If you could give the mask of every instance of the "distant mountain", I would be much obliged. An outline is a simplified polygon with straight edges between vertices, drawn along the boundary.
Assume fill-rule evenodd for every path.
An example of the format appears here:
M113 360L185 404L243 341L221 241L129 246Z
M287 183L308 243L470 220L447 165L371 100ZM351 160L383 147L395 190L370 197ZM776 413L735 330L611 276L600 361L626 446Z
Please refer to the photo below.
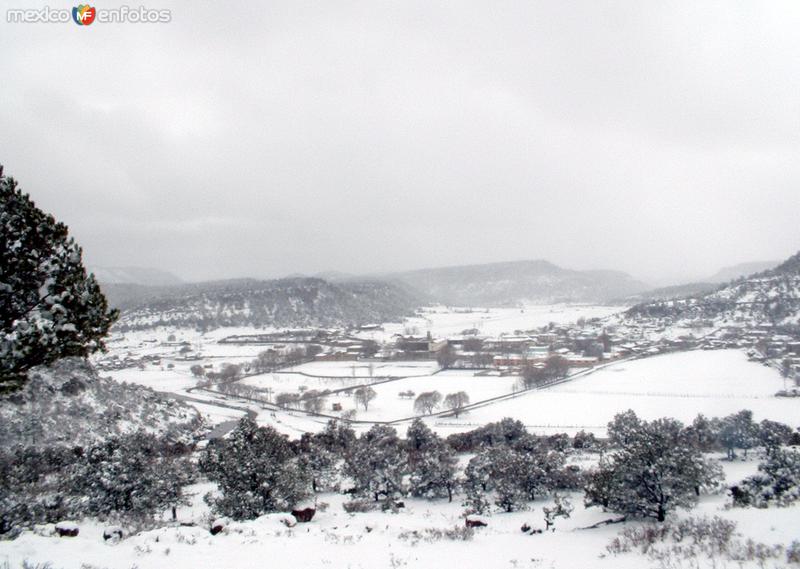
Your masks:
M94 273L97 281L102 284L133 284L149 286L166 286L184 284L180 278L169 272L158 269L137 267L107 267L95 266L88 268L88 271Z
M651 301L634 306L627 312L628 316L667 317L674 319L703 319L712 320L717 324L747 324L768 323L780 325L800 325L800 252L774 268L744 277L724 285L719 286L713 291L679 299Z
M763 261L761 262L748 262L722 268L713 275L707 278L707 282L716 283L724 283L774 268L779 264L779 261Z
M104 287L113 304L124 308L116 327L121 330L150 328L164 325L208 329L224 326L240 326L273 327L336 326L382 322L397 320L411 314L420 303L420 298L403 287L375 280L365 280L334 283L315 278L288 278L273 280L240 279L189 284L173 287Z
M707 282L697 282L693 283L689 283L656 288L647 290L630 296L620 302L629 304L646 302L660 300L666 300L698 295L710 292L719 288L719 284Z
M382 275L386 279L401 282L417 290L431 299L448 305L481 306L513 306L524 302L539 304L562 302L603 302L626 297L649 288L624 272L599 270L580 271L565 269L543 260L532 260L426 269Z

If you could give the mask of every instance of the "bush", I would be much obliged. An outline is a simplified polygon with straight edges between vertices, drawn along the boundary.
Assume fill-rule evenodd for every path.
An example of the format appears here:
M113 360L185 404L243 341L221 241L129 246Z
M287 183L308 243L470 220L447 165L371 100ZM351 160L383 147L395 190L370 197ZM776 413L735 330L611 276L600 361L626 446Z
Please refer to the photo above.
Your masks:
M786 506L791 504L800 499L800 453L792 450L783 450L777 449L772 452L766 462L759 464L759 473L747 478L739 485L732 487L733 505L738 506L753 506L761 508L765 508L771 505Z
M378 503L370 500L352 500L342 504L343 508L347 513L364 513L374 511L378 508Z

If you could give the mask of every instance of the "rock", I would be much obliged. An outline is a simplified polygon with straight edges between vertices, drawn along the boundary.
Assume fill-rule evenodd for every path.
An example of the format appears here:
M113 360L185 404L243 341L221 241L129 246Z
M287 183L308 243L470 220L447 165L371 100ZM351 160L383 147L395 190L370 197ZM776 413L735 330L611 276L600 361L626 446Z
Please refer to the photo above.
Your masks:
M122 539L124 533L122 527L118 526L111 526L104 529L103 536L104 541L110 541L115 542Z
M222 532L231 521L227 518L220 518L213 521L211 525L210 530L211 535L216 535Z
M79 528L77 524L73 522L64 521L58 522L55 526L55 531L59 537L74 537L78 536L79 532Z
M306 523L311 521L315 515L316 509L312 507L308 507L301 509L295 509L291 511L292 516L295 518L298 523Z

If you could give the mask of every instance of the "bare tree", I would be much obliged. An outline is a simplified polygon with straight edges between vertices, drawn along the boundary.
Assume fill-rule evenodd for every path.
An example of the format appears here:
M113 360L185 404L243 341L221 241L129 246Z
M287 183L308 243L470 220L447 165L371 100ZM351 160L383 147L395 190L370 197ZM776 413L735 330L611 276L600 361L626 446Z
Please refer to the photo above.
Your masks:
M354 391L354 396L356 404L363 406L365 411L369 410L368 409L369 403L377 397L375 390L370 387L360 387Z
M446 396L444 400L444 406L449 409L453 410L456 418L457 418L464 407L469 404L469 397L467 393L463 391L458 391L460 392L451 393Z
M414 411L421 414L431 414L435 408L439 405L442 400L442 394L437 391L435 391L421 393L414 402Z

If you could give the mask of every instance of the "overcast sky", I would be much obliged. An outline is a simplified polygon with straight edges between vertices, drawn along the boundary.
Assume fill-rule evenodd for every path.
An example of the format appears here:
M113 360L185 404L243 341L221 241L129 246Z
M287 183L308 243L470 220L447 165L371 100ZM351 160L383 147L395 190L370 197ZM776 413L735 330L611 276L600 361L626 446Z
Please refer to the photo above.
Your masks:
M800 2L660 2L334 1L143 3L149 8L172 8L169 24L7 24L5 8L41 8L48 3L4 1L0 26L0 161L41 207L69 225L90 264L165 268L184 278L267 277L332 270L362 273L493 261L542 258L570 268L613 268L657 284L695 278L736 262L781 259L800 249Z

